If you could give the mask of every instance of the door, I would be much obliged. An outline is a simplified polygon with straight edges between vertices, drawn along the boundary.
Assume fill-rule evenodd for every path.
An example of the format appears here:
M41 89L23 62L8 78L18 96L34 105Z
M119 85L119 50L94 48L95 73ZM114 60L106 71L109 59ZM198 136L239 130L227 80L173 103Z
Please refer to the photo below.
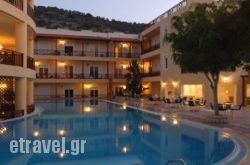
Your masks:
M90 96L91 98L98 97L99 93L97 89L91 89L90 92Z
M66 65L65 68L65 78L73 78L73 66L70 66Z
M90 77L93 78L98 79L99 71L97 66L91 66L90 69Z
M44 67L40 67L39 70L39 78L48 78L48 68Z
M74 93L73 89L65 89L65 98L73 98L74 97Z
M65 55L72 56L73 54L73 46L66 46L64 47L65 53Z
M118 96L123 96L123 87L115 87L115 95Z

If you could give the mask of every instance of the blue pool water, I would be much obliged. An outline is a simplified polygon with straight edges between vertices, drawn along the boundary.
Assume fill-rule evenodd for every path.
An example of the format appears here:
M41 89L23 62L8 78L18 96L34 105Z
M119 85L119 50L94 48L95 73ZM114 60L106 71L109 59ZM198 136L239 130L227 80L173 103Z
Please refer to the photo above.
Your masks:
M166 165L164 164L175 165L182 164L180 160L184 160L189 165L236 164L239 159L235 156L238 152L238 142L230 138L229 134L221 130L192 122L182 121L166 116L162 116L130 108L124 105L114 104L98 100L82 100L78 101L70 100L62 101L37 103L37 106L43 107L44 111L31 117L14 121L0 123L0 165L74 165ZM10 153L10 143L12 139L17 141L21 138L33 141L38 140L57 140L61 142L63 136L65 139L66 150L72 150L71 140L87 140L82 148L84 152L76 155L70 153L61 152L55 153L51 152L47 153L36 153L32 152L30 147L29 153Z

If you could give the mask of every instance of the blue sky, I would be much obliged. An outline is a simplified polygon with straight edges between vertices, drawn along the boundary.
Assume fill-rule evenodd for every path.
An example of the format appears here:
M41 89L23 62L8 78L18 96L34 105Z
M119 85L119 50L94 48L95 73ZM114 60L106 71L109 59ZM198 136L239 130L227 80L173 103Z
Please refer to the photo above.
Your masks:
M182 0L128 0L124 1L118 0L35 0L35 6L48 6L61 8L69 10L73 10L91 14L94 16L99 16L104 18L113 19L121 21L141 23L148 23L169 9L173 6Z

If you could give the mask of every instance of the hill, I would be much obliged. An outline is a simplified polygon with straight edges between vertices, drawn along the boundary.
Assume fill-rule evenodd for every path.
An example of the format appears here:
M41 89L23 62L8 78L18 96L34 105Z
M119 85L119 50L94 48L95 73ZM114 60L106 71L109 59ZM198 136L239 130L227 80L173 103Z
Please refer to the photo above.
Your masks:
M81 12L62 9L56 8L58 7L53 7L35 6L35 13L36 23L38 27L43 27L51 29L56 29L58 28L74 30L91 30L97 32L117 32L132 33L136 33L136 34L142 31L147 25L148 24L135 23L131 23L114 20L110 20L106 18L99 17L95 17L93 16L89 13L86 14Z

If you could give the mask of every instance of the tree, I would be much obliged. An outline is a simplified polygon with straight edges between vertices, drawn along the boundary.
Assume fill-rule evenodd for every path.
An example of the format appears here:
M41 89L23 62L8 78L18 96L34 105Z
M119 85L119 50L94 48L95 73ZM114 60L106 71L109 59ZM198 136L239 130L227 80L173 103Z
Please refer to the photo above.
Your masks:
M139 62L138 64L137 60L132 60L129 67L127 68L128 72L126 75L126 89L130 94L133 98L134 97L136 93L136 95L142 94L141 93L143 90L141 79L141 74L139 66Z
M241 47L241 49L239 49L239 53L242 55L243 59L243 69L245 69L250 75L250 29L250 20L249 22L250 14L250 0L243 0L245 1L240 1L240 8L236 12L234 15L234 24L232 24L233 28L237 29L236 34L237 38L235 38L235 44L237 44L237 47Z
M234 31L238 29L232 27L233 18L235 11L237 11L236 5L230 1L230 3L223 2L219 5L214 3L209 3L197 4L194 9L186 12L180 16L176 16L172 18L172 25L175 32L167 33L165 37L165 41L170 42L173 52L172 56L175 63L180 66L182 73L196 73L200 72L203 73L210 83L213 94L214 109L215 115L219 115L218 106L218 95L217 97L219 77L222 71L233 71L242 64L242 58L239 52L241 45L235 45L235 40L237 33Z

